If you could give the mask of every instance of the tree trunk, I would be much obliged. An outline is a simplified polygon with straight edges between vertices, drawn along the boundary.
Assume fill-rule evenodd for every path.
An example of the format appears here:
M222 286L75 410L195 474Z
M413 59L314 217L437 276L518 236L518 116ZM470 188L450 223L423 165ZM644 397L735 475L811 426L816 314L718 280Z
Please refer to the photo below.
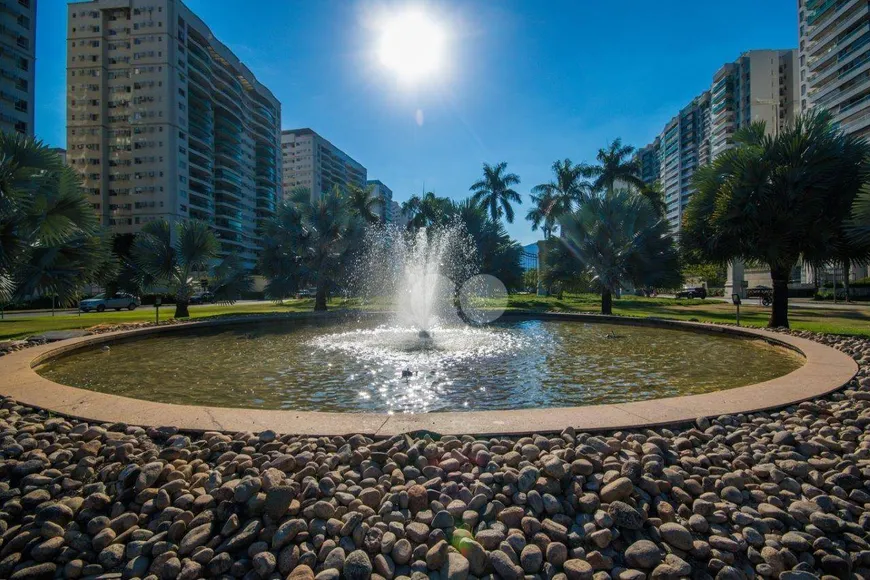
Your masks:
M850 266L849 260L845 260L843 263L844 282L845 298L845 302L849 304L850 298L849 290L850 290L849 284Z
M602 291L601 314L606 315L612 315L612 295L610 289L606 289Z
M188 307L190 302L177 300L176 303L175 315L173 316L176 318L187 318L190 316Z
M327 311L327 289L325 284L321 284L323 285L318 285L316 292L315 299L314 311Z
M788 315L788 283L791 267L777 267L771 269L771 274L773 285L773 296L771 312L768 324L769 328L784 327L789 328Z

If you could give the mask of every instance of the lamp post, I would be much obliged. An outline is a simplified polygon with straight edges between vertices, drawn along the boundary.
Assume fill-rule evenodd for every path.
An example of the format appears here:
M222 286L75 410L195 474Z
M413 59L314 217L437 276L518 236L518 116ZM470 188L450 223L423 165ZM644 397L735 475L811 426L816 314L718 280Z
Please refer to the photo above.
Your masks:
M740 326L740 314L741 298L739 293L733 293L732 296L732 301L736 308L736 322L737 326Z
M155 298L155 324L159 326L159 308L161 304L162 300L159 296Z

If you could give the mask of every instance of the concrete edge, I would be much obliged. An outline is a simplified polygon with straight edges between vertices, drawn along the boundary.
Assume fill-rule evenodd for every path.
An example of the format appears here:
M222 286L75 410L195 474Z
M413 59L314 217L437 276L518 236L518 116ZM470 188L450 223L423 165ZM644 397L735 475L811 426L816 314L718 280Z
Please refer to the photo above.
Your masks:
M346 435L358 433L381 438L421 430L447 435L471 434L485 436L556 432L570 426L583 431L632 429L690 422L700 417L753 412L779 408L829 394L847 384L857 374L858 364L846 354L816 342L790 335L758 329L650 318L636 318L588 314L515 312L505 314L508 319L541 319L660 327L759 339L797 351L805 357L807 363L791 373L766 382L704 394L627 403L576 407L469 412L442 412L413 415L396 415L369 413L337 413L204 407L153 402L94 392L55 383L37 374L33 368L53 358L101 343L201 328L280 320L303 321L325 317L342 317L344 313L235 317L114 332L72 339L26 349L0 357L0 392L25 405L37 407L68 417L103 423L121 422L133 425L150 426L172 425L189 432L218 431L238 432L271 429L277 432L305 435Z

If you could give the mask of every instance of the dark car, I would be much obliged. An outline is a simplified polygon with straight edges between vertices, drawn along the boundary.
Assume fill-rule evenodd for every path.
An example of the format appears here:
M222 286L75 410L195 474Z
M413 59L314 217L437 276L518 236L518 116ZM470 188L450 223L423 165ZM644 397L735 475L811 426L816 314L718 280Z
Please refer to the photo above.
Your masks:
M686 288L676 293L675 298L679 299L682 298L699 298L704 299L707 297L707 293L706 288L702 287L689 287L691 288Z
M207 304L215 302L215 297L213 293L208 291L204 291L193 295L190 299L190 304Z
M772 303L773 295L773 289L766 286L759 285L747 290L747 298L756 298L760 299L763 306L768 306Z

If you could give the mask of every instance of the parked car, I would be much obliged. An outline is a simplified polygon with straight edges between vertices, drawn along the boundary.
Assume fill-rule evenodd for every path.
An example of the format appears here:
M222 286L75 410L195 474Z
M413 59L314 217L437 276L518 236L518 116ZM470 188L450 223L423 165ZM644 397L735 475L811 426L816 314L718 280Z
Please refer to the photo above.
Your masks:
M298 298L311 298L315 297L316 293L316 289L307 288L309 289L303 289L298 292L296 296Z
M127 293L120 292L108 297L104 294L99 294L91 298L80 301L79 308L82 312L89 312L91 311L102 312L109 308L112 308L118 311L122 309L135 310L141 303L139 298Z
M682 298L699 298L704 299L707 297L707 293L706 288L702 287L690 287L682 290L676 293L675 298L679 299Z
M768 306L772 304L773 294L773 289L766 286L759 285L747 290L747 298L760 298L763 306Z
M215 303L215 296L212 292L208 291L204 291L195 294L191 296L189 304L206 304Z

